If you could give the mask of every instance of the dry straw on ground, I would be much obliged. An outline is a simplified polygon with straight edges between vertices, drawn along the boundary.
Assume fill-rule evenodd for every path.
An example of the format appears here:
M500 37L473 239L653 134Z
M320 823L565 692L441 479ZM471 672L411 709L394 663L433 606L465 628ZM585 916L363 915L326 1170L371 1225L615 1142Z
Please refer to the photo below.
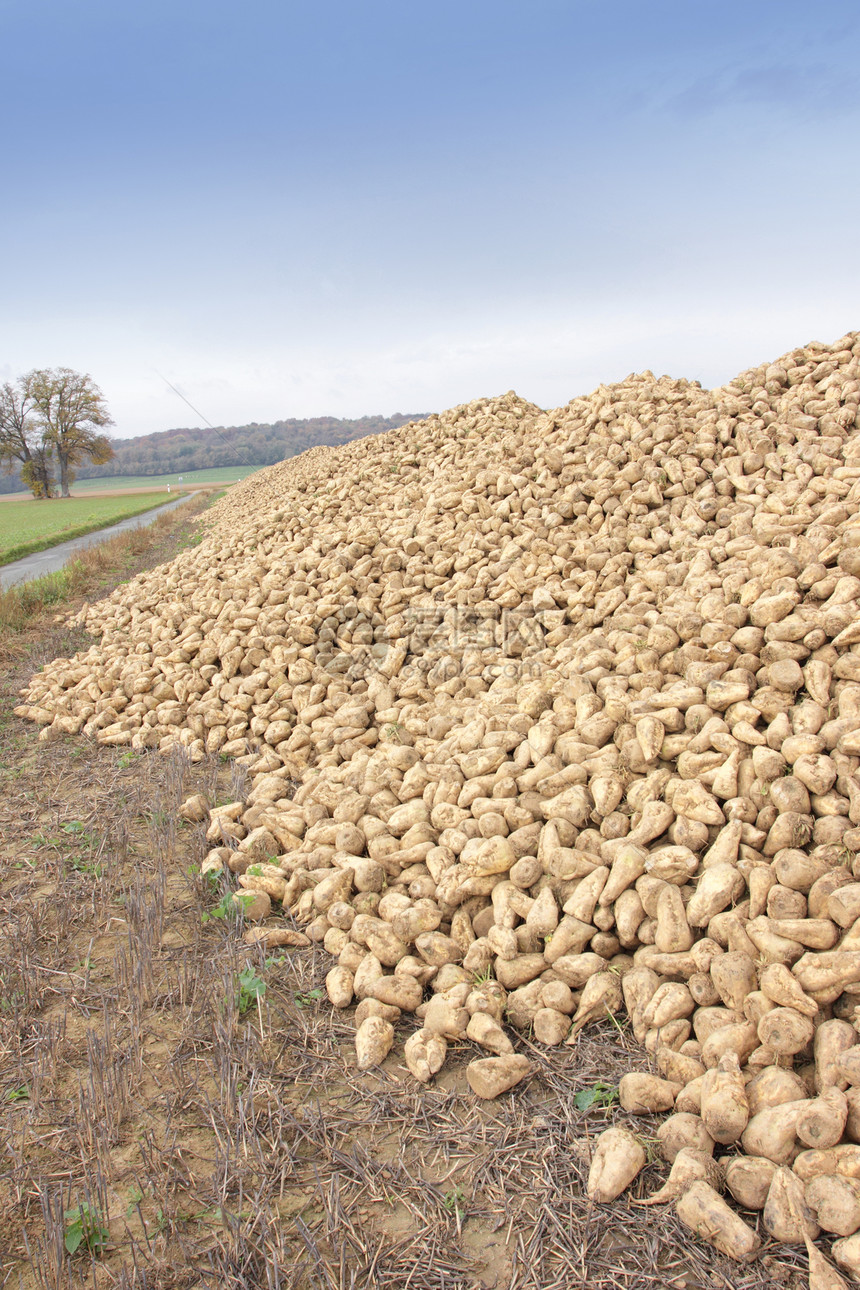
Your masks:
M249 790L226 804L191 797L185 815L203 820L212 847L203 870L238 875L237 904L272 944L297 922L338 961L325 978L332 1003L355 1008L357 1066L368 1070L386 1058L403 1017L419 1022L403 1053L418 1082L441 1078L448 1046L472 1040L485 1051L466 1071L473 1093L490 1100L521 1083L547 1051L577 1062L584 1026L624 1011L657 1070L623 1082L622 1106L633 1116L674 1110L656 1135L665 1159L717 1155L676 1201L679 1219L733 1258L755 1257L761 1234L800 1245L824 1231L840 1236L833 1253L848 1274L860 1274L860 1207L851 1204L860 1175L860 1047L855 1023L860 974L860 616L860 335L807 345L716 390L644 373L546 414L509 393L337 450L320 449L254 476L219 504L216 526L200 546L88 609L79 619L100 643L34 676L19 713L41 724L43 741L82 732L111 747L233 757L248 771ZM597 1147L587 1190L602 1203L630 1184L647 1156L633 1137L615 1130ZM729 1159L742 1147L752 1164L739 1171ZM723 1181L746 1218L719 1196Z

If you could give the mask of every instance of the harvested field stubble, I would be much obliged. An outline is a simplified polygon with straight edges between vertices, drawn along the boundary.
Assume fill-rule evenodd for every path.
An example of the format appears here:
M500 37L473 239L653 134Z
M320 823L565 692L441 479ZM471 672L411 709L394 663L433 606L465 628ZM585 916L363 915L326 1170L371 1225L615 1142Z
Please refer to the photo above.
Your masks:
M583 1035L574 1069L564 1048L536 1058L535 1077L512 1098L474 1105L456 1067L445 1071L450 1087L416 1088L402 1064L363 1076L347 1069L351 1026L321 997L328 956L316 945L271 960L242 946L225 922L200 919L215 897L185 872L202 854L203 839L194 827L172 828L181 794L225 795L232 768L206 759L191 768L183 755L133 757L69 738L42 746L12 721L0 727L0 766L10 765L0 798L0 1142L0 1284L21 1287L242 1287L278 1286L298 1290L417 1286L419 1290L548 1289L579 1283L632 1290L685 1281L690 1290L730 1283L732 1272L713 1251L687 1251L678 1226L653 1210L644 1221L625 1201L593 1212L585 1194L588 1139L616 1112L578 1110L573 1093L602 1079L616 1084L628 1061L614 1024L605 1019ZM65 1252L66 1213L87 1204L110 1238L97 1252ZM260 1013L235 1014L233 983L249 964L268 984ZM749 1290L792 1285L791 1258L750 1270L734 1284ZM654 1161L633 1187L641 1195L664 1167ZM89 837L63 827L84 815Z
M183 809L207 827L206 873L238 876L237 905L263 924L281 906L338 962L325 976L330 1001L354 1012L360 1068L384 1061L409 1016L421 1025L402 1051L416 1080L444 1079L447 1046L472 1040L484 1053L466 1072L479 1098L496 1098L542 1068L542 1052L576 1067L586 1025L623 1011L660 1075L625 1083L621 1100L630 1117L674 1110L656 1134L663 1156L701 1170L676 1202L679 1220L733 1258L754 1258L763 1236L799 1244L824 1232L844 1237L833 1253L850 1274L859 1271L850 1194L860 1173L858 998L860 991L860 499L860 334L803 347L714 391L645 372L547 414L509 393L338 450L319 449L256 475L218 504L216 527L200 546L88 609L81 621L101 642L33 677L18 714L42 724L41 741L80 731L109 746L234 757L247 771L248 790L218 807L196 796ZM602 1203L629 1186L648 1157L639 1144L616 1128L596 1149L586 1192ZM742 1146L755 1176L724 1167Z

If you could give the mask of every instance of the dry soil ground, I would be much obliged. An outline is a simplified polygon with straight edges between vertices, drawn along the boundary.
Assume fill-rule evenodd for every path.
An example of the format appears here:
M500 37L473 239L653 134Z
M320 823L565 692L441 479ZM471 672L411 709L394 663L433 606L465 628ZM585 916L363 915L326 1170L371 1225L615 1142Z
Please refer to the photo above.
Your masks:
M332 1010L321 987L330 962L320 948L269 954L245 948L237 925L211 914L221 897L196 876L206 846L200 826L182 824L176 808L194 790L225 801L242 791L241 769L216 759L200 765L102 748L79 739L40 744L36 729L11 715L19 687L44 660L73 651L86 638L48 620L0 652L0 1288L55 1290L67 1287L234 1287L429 1290L675 1287L679 1290L755 1290L805 1287L805 1255L772 1245L748 1268L730 1263L689 1238L669 1210L636 1206L668 1173L657 1160L641 1174L630 1196L608 1207L591 1207L584 1194L588 1140L619 1115L616 1107L578 1108L575 1095L647 1064L626 1029L609 1021L582 1036L578 1048L546 1052L520 1041L535 1063L532 1079L496 1102L478 1103L468 1090L463 1067L478 1051L468 1044L437 1087L422 1088L410 1077L396 1045L384 1068L366 1075L356 1071L349 1018Z

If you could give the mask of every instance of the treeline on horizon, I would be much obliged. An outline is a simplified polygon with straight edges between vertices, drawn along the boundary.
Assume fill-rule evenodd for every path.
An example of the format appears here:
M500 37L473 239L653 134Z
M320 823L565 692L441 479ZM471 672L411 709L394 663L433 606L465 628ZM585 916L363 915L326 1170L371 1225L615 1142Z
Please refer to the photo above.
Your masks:
M407 414L396 413L389 417L367 416L356 419L325 417L281 420L271 424L252 423L247 426L191 429L179 428L128 439L111 439L114 455L106 465L82 464L77 471L78 480L134 475L178 474L201 469L250 465L260 467L273 464L320 445L337 446L371 434L378 434L424 417L427 413ZM27 491L18 471L9 477L0 476L0 493Z

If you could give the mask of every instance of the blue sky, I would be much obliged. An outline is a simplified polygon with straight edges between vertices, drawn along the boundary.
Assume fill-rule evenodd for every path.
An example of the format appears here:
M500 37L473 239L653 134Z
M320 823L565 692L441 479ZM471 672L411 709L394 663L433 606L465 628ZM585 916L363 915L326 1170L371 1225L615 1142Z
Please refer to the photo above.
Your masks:
M432 0L248 0L0 1L0 103L4 161L0 183L0 380L36 366L66 365L89 372L106 392L121 436L195 423L193 416L157 376L162 371L217 425L311 415L431 410L511 388L546 407L645 367L715 383L809 339L831 340L860 325L860 77L860 6L853 0L814 6L794 0Z

